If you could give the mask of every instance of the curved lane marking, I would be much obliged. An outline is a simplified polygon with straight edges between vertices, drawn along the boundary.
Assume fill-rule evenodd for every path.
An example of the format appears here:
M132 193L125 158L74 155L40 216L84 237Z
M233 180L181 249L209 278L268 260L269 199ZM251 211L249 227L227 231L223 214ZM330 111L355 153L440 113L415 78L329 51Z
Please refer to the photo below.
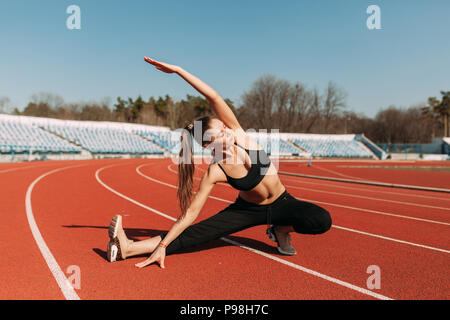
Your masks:
M333 223L332 227L343 230L357 233L386 240L392 241L413 246L420 247L426 249L437 251L449 254L450 250L443 249L429 246L406 241L375 234L349 228L338 226ZM357 208L352 207L348 206L334 204L320 201L302 198L301 200L308 201L313 203L317 203L350 209L360 211L364 211L372 213L397 217L402 218L422 221L448 225L448 223L440 222L435 221L405 216L388 213L373 210ZM161 183L167 185L169 184L163 182L159 182L157 179L151 178L147 176L150 180ZM215 197L215 199L222 201L231 202L231 201ZM169 171L175 172L168 167ZM195 179L200 180L198 177L194 177ZM141 167L145 165L139 166Z
M371 296L377 299L386 300L394 300L388 297L363 288L324 274L318 272L296 264L266 253L230 239L223 237L219 239L257 254L291 267L309 274L342 286L366 295ZM121 193L107 185L100 179L99 174L103 169L111 167L116 165L112 165L104 167L97 170L95 174L97 181L108 190L121 197L139 206L155 213L173 221L177 220L176 219L161 212L155 209L149 207ZM141 167L146 164L137 167L136 170ZM162 184L169 185L164 183Z
M32 202L31 200L32 192L37 183L45 177L57 172L71 168L83 166L87 164L82 165L68 166L66 167L55 169L43 174L34 180L27 189L25 200L26 213L28 222L33 236L43 257L54 277L64 296L68 300L80 300L80 298L77 294L57 262L44 240L40 232L35 220L32 207Z

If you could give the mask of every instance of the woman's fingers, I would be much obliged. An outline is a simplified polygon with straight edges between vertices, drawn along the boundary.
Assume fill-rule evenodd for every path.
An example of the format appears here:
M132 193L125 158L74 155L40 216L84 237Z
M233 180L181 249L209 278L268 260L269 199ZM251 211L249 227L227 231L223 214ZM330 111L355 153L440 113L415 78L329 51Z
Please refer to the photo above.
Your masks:
M144 60L149 63L155 65L161 66L164 65L160 62L147 57L144 57Z
M163 64L149 58L145 58L145 61L153 65L159 70L164 71L163 68L165 68Z
M167 65L163 63L152 59L147 57L144 57L145 61L151 64L156 66L157 67L164 67Z
M145 262L142 262L135 264L136 267L141 268L143 267Z
M172 65L162 62L157 61L147 57L144 57L144 60L149 63L155 66L158 70L168 73L172 73L176 72L176 70L177 66Z
M144 60L149 63L153 65L159 65L161 64L157 62L157 61L147 57L144 57Z
M154 260L149 258L139 263L135 264L136 267L141 268L142 268L154 262L155 261L151 261Z
M164 257L156 259L151 259L149 258L139 263L135 264L136 267L141 268L145 267L155 262L159 262L157 263L161 266L160 267L164 269L165 267L164 261Z

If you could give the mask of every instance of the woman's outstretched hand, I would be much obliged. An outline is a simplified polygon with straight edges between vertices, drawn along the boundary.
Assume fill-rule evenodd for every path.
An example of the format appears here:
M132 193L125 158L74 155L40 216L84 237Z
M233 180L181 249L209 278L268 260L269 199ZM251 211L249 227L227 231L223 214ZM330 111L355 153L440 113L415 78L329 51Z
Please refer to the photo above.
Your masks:
M149 63L155 66L157 69L162 71L166 73L172 73L176 72L181 68L178 66L169 64L152 59L148 57L144 57L144 60Z
M158 247L152 254L150 257L143 261L134 265L137 266L135 267L142 268L155 262L158 262L161 268L165 268L164 262L165 258L166 252L165 248L161 247Z

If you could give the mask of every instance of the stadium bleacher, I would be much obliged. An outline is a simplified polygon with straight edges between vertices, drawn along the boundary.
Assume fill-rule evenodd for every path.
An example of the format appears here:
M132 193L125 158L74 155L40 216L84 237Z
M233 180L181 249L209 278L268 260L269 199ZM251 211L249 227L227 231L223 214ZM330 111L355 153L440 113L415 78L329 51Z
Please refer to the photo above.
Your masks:
M104 126L99 126L82 124L78 123L71 123L59 124L49 123L43 126L46 130L64 138L73 143L93 153L134 153L143 154L147 153L156 154L164 154L163 150L152 143L128 131L121 128Z
M179 153L180 147L180 141L179 143L180 135L175 134L177 132L169 131L147 130L142 129L135 131L135 133L151 141L157 145L164 149L170 153L174 154Z
M271 155L288 156L292 156L299 155L306 156L307 154L305 152L286 140L281 137L278 133L268 133L264 132L260 133L256 132L250 132L247 134L256 140L256 141L267 154Z
M81 152L81 148L72 144L67 141L49 133L33 124L28 118L20 117L8 117L3 115L0 119L0 149L2 153L17 152L15 153L24 152Z
M73 153L88 152L92 154L139 154L162 155L177 155L180 150L180 131L165 127L113 122L80 121L6 115L0 115L0 153L17 152L68 152ZM377 158L376 152L381 150L362 135L301 134L256 132L248 132L270 156L307 156L329 158ZM211 152L194 142L194 154L211 156Z
M309 153L314 157L337 158L374 158L374 154L358 140L356 140L356 135L351 134L349 135L302 134L301 134L294 135L291 135L288 140L295 144L295 145Z
M441 140L443 140L442 148L442 150L443 148L442 153L446 154L450 156L450 137L445 137Z

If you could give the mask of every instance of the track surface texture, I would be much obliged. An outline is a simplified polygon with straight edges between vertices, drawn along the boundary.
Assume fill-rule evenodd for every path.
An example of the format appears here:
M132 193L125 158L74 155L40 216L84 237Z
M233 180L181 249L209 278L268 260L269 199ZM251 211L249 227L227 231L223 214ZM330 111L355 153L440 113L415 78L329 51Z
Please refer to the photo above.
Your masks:
M172 159L106 159L102 160L65 161L0 164L0 223L2 261L0 265L1 299L261 299L450 299L450 193L391 188L280 175L283 184L294 197L321 205L331 213L334 225L327 233L315 236L292 233L292 244L298 250L295 256L281 256L265 233L265 226L258 226L188 249L167 256L165 270L154 264L142 269L133 265L147 257L141 256L113 263L107 262L108 225L113 215L122 214L125 233L133 240L140 240L155 236L170 228L179 213L176 200L177 168ZM450 162L379 161L314 161L311 168L304 161L280 160L279 171L329 177L373 181L450 189ZM235 200L239 192L220 182L214 188L196 222L213 215ZM379 269L379 289L368 286L371 282L370 265ZM195 173L195 188L208 164L198 164ZM440 167L443 171L434 171L428 167Z

